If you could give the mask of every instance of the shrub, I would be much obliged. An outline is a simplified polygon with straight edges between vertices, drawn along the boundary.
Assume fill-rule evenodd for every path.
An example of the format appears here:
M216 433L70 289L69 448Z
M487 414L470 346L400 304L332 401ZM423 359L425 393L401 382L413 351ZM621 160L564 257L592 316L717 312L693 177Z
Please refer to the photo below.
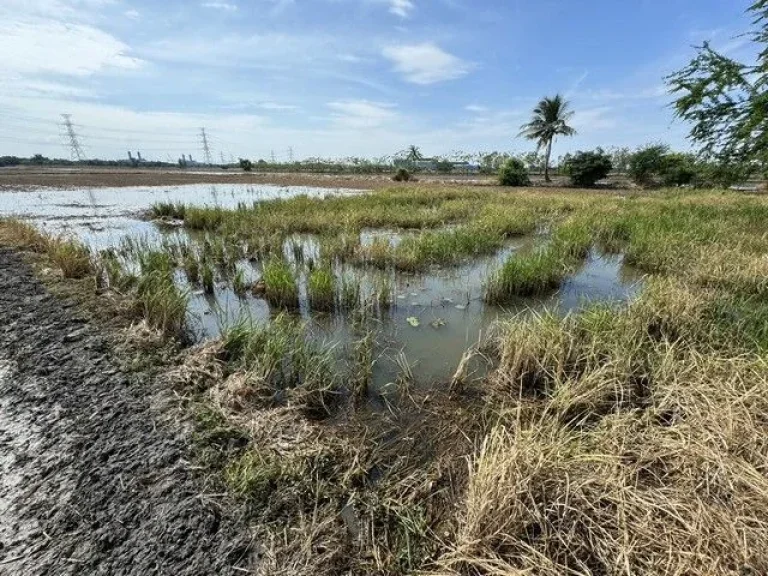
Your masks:
M668 147L665 145L658 144L647 146L638 150L631 155L629 162L629 174L635 183L639 185L646 186L653 185L657 177L663 172L664 166L664 159L668 152Z
M527 168L523 162L516 158L509 158L502 166L499 172L499 181L502 186L525 186L530 184L530 181Z
M695 159L692 155L679 153L672 153L664 155L660 173L664 186L681 186L693 184L697 176L697 168Z
M567 160L564 166L566 172L570 177L572 184L577 186L588 187L594 186L598 181L603 179L608 176L613 167L611 157L599 148L596 151L578 152Z
M393 177L393 180L397 182L407 182L411 180L411 175L407 169L403 168L399 168Z
M252 171L253 165L253 164L251 160L241 158L239 161L239 165L242 170L248 172Z

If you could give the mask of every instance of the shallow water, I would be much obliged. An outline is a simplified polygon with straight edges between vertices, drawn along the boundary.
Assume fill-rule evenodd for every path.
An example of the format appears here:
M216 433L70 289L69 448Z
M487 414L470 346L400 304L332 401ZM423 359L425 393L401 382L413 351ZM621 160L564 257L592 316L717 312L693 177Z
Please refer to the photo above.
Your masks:
M281 198L285 199L301 195L323 198L332 195L361 193L355 190L337 190L298 186L285 187L268 185L228 184L195 184L179 186L62 189L52 188L40 188L29 191L0 191L0 217L12 216L31 220L42 229L53 234L70 234L79 237L94 248L99 249L117 246L125 236L144 236L151 239L159 239L159 229L153 224L140 219L139 215L158 202L182 203L202 207L236 208L239 203L251 203Z
M497 320L532 310L554 308L566 314L590 301L623 301L634 297L641 285L641 275L623 265L622 257L591 253L580 268L565 281L558 292L545 298L522 299L504 308L485 304L482 298L485 280L512 254L528 251L546 241L546 233L510 240L499 252L455 267L431 269L425 273L409 274L349 264L339 264L333 269L337 279L353 276L360 280L362 293L369 294L384 282L393 288L392 305L376 314L371 324L375 334L373 386L379 388L396 380L406 362L417 382L425 384L449 381L466 350L480 342ZM73 190L41 189L30 192L0 192L0 216L11 215L28 219L47 232L73 234L97 250L119 246L126 238L141 239L151 245L172 237L183 242L200 240L181 229L160 227L139 217L157 202L184 203L188 205L233 208L239 204L303 195L323 197L360 191L337 191L314 188L217 184L157 187L77 189ZM262 298L248 294L242 298L235 295L230 282L218 282L213 296L191 287L189 313L191 327L198 340L216 337L223 327L246 315L257 322L267 322L277 312ZM353 332L349 314L312 312L306 298L306 262L319 260L320 245L318 239L308 235L295 235L286 239L283 249L284 258L299 271L300 307L297 312L307 323L313 338L331 343L342 351L360 336ZM362 231L358 240L363 248L379 241L396 247L407 236L418 235L418 231L368 229ZM261 264L242 260L237 264L250 284L261 278ZM481 361L472 364L480 376L486 368ZM184 285L186 276L179 272L178 279Z
M380 278L387 278L393 287L392 306L376 315L372 323L375 336L375 364L373 372L374 387L378 388L395 381L402 370L402 361L406 360L416 381L423 384L446 382L452 377L465 351L481 342L496 321L534 310L555 309L565 314L592 301L627 301L640 290L642 275L624 264L622 256L606 256L593 251L577 271L565 281L559 291L544 298L522 298L513 304L501 307L486 304L482 299L485 280L511 255L533 249L542 242L538 237L526 237L512 240L497 253L454 268L434 269L424 273L410 274L347 265L336 270L337 280L346 274L359 274L363 280L363 293L370 292ZM199 291L193 293L190 304L192 324L199 340L215 337L225 325L235 322L244 315L256 322L267 322L276 313L266 301L249 294L242 298L235 295L230 286L223 283L217 287L214 295L206 295ZM300 308L297 313L308 323L313 338L343 347L360 337L351 331L347 313L318 313L310 311L304 290L300 290ZM317 254L317 243L303 236L304 258ZM243 262L239 265L248 269L247 277L256 281L260 276L260 267ZM294 261L293 243L300 239L287 239L283 252L289 261ZM476 377L484 375L484 363L475 361ZM385 233L397 236L392 230Z

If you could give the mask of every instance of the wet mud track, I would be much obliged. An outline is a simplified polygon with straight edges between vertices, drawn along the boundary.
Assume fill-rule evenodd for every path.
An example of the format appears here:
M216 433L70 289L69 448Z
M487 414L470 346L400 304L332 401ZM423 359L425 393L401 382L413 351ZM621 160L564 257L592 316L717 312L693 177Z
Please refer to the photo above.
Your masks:
M252 548L244 523L201 493L201 482L190 469L184 437L153 407L158 392L146 376L122 373L110 358L107 340L81 317L73 305L48 292L18 255L0 247L0 575L207 575L247 574Z

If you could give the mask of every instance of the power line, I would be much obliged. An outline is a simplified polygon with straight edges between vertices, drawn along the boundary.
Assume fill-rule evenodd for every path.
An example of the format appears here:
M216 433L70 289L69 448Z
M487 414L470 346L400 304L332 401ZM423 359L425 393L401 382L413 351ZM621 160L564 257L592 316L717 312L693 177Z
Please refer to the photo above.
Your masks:
M84 154L79 142L77 135L71 121L71 115L67 114L62 114L62 118L64 119L64 126L66 130L68 139L68 144L70 151L70 155L71 159L80 161L84 159Z

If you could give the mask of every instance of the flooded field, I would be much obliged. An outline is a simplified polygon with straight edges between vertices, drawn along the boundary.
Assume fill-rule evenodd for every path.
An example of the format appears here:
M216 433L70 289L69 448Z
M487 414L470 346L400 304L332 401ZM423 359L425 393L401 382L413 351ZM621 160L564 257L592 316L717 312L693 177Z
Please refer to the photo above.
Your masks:
M44 231L54 234L72 234L84 240L91 246L98 249L117 246L125 236L142 237L147 236L157 239L159 229L141 217L157 202L186 203L197 206L212 206L224 208L236 208L239 202L248 204L280 198L288 198L299 195L321 198L333 194L355 194L355 190L338 190L298 186L286 187L266 185L230 184L191 184L180 186L61 189L53 188L41 188L29 191L0 191L0 217L7 216L31 220Z
M424 385L450 381L467 349L481 350L483 341L492 334L494 323L514 316L553 308L564 314L593 301L622 302L636 295L642 276L624 263L621 254L607 255L592 247L567 273L556 291L514 298L500 304L487 302L483 295L491 276L516 255L534 255L552 242L547 228L507 237L487 252L448 264L431 264L417 269L409 260L406 267L376 260L378 252L396 251L421 242L427 234L461 234L463 230L450 222L429 231L409 228L366 228L331 238L314 233L286 234L274 247L255 240L234 239L223 232L191 229L172 217L153 221L152 206L213 208L233 211L254 209L258 204L289 199L337 197L361 192L292 187L229 185L192 186L69 190L41 189L35 192L0 192L0 216L16 216L30 221L45 232L77 238L122 271L123 279L139 274L149 254L170 254L176 284L186 295L186 328L195 342L213 338L242 321L264 326L281 313L302 320L310 339L333 352L340 361L354 354L354 348L363 338L370 338L371 382L374 391L395 382L405 371L413 381ZM266 267L286 278L288 300L271 297L265 284ZM479 353L471 363L469 377L483 377L490 365Z

